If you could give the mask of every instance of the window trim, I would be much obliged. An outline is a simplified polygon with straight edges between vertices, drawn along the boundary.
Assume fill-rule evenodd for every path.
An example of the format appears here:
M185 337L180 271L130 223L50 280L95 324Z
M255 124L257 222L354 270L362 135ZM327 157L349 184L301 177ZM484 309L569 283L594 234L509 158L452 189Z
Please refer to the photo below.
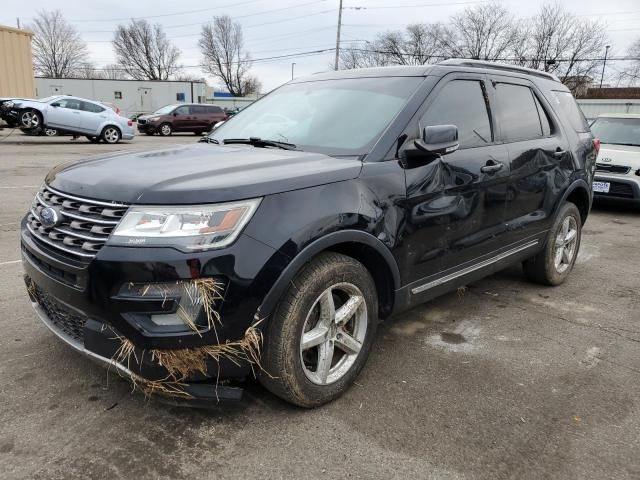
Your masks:
M499 144L499 136L494 110L492 107L492 97L487 86L488 80L487 75L482 73L452 72L442 77L423 101L420 109L416 112L415 119L415 125L417 128L417 132L413 138L410 134L405 143L416 138L420 135L421 127L420 122L428 110L445 87L450 83L456 81L475 81L479 82L483 93L491 130L492 140L482 145L464 147L460 146L459 150L469 150L477 148L482 148Z

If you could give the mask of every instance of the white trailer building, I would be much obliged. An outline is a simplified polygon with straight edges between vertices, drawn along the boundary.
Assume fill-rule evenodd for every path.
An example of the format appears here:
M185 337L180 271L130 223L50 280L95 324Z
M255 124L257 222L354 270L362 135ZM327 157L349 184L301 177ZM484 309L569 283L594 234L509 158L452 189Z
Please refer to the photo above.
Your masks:
M578 99L577 101L585 116L590 121L596 119L600 114L623 113L631 113L640 114L640 99Z
M152 112L165 105L184 102L191 103L205 103L207 91L206 83L199 81L166 81L132 80L84 79L36 77L36 99L53 95L71 95L94 100L107 102L117 105L124 114Z

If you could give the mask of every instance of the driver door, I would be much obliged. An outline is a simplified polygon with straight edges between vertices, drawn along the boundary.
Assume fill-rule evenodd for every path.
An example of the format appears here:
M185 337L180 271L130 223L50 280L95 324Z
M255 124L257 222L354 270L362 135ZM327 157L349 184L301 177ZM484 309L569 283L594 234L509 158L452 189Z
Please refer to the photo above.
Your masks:
M436 279L446 278L453 272L463 270L500 247L505 238L505 211L509 173L508 153L505 147L498 143L485 74L453 74L444 77L428 97L418 116L417 126L420 132L425 126L442 125L456 125L458 129L459 149L427 163L406 169L407 215L404 237L406 271L410 272L413 295L418 299L422 293L427 294L428 286Z

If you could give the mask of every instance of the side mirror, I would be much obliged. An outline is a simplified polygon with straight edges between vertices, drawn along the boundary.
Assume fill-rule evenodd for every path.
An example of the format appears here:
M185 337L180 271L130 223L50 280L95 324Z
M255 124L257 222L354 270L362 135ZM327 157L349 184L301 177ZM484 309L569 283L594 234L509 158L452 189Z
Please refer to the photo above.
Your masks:
M435 126L426 126L423 131L422 139L416 139L414 142L415 147L419 150L434 156L435 157L453 153L459 148L458 131L456 125L439 125Z

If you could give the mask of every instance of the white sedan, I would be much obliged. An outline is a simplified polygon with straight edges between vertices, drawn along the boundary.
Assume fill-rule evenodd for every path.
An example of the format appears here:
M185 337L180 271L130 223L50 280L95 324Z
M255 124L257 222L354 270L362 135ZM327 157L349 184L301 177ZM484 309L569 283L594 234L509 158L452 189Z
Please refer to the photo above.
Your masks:
M15 100L9 105L10 115L14 117L22 128L32 130L45 129L54 129L58 131L84 135L92 141L103 141L110 144L117 143L122 139L129 140L135 136L131 121L118 115L113 109L99 102L70 96L53 96L38 100Z

